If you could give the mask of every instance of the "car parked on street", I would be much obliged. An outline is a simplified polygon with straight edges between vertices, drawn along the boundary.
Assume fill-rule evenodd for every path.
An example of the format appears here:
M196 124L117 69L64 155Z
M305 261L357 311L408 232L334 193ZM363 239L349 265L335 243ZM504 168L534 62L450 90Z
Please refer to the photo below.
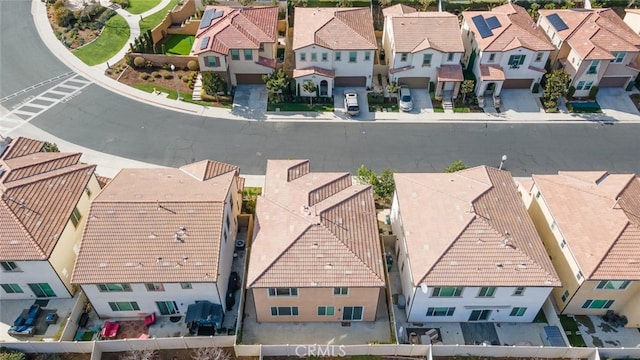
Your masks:
M358 115L360 111L359 109L357 93L355 90L349 89L350 90L345 90L344 95L344 103L345 113L352 116Z
M398 98L400 111L401 110L405 112L409 112L413 110L413 103L412 99L411 92L408 86L404 85L401 85L398 91Z

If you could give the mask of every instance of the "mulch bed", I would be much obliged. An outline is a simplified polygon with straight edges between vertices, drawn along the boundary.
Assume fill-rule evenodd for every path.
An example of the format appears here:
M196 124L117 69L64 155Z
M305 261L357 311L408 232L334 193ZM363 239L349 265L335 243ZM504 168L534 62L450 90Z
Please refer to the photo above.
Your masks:
M170 89L175 89L177 83L180 93L187 93L191 94L194 91L188 87L188 84L181 80L183 76L187 76L192 72L187 70L180 70L176 69L175 72L176 79L170 78L166 79L162 77L156 78L150 75L155 72L157 72L161 74L165 72L172 72L169 70L165 70L160 68L144 69L135 69L131 67L127 67L120 73L116 73L115 71L111 74L109 76L129 86L133 86L142 83L147 83ZM141 75L145 73L151 76L146 80L142 80ZM118 65L111 67L115 69L119 67L122 69L124 65L120 62Z
M88 28L84 29L77 28L77 35L72 39L68 34L68 29L57 25L57 20L53 6L47 6L47 13L49 21L54 33L58 33L65 34L66 43L69 49L75 49L87 44L94 40L98 37L102 30L93 30Z

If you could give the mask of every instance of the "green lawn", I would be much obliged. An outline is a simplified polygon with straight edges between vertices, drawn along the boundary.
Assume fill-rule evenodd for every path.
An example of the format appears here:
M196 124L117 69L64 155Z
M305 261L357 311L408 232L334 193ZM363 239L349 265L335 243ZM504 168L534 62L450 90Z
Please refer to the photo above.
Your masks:
M468 113L470 112L470 108L467 106L457 106L453 108L454 113Z
M129 5L126 9L129 13L134 14L140 14L149 10L158 5L162 0L129 0Z
M166 54L181 55L189 55L190 51L195 40L195 36L191 35L169 35L168 39L164 44L164 50Z
M151 93L155 90L168 94L167 98L172 99L177 99L177 93L175 89L171 89L156 85L152 83L141 83L139 84L135 84L133 87L140 90ZM215 104L211 102L194 100L192 98L192 94L190 93L181 92L180 95L184 102L192 103L204 106L212 106ZM224 104L219 107L227 108L231 108L233 104Z
M311 111L318 112L331 112L335 109L332 104L315 104L311 105L308 103L269 103L267 107L267 111L275 111L276 108L278 108L282 111L307 112Z
M576 347L586 347L586 343L582 337L579 333L579 329L576 322L574 318L564 315L560 315L559 319L571 346Z
M164 8L157 12L145 18L139 22L142 35L148 30L150 30L157 26L164 18L169 11L180 1L178 0L171 0L169 4Z
M107 21L101 34L96 40L85 46L73 51L74 55L90 66L96 65L105 62L118 53L126 44L130 34L130 30L128 25L123 17L119 15L115 15Z

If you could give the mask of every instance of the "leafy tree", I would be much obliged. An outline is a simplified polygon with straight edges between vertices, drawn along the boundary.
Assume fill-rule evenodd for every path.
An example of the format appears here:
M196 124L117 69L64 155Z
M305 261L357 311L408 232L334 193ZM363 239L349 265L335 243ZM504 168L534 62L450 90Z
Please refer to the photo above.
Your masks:
M252 4L253 2L253 0L239 0L237 1L241 4L240 5L244 6L248 6Z
M120 360L152 360L156 359L157 355L157 350L133 350L135 351L130 351L120 356Z
M303 90L309 94L311 95L309 95L311 106L312 104L312 100L315 95L318 88L316 84L314 82L310 81L305 81L302 86Z
M550 3L545 4L543 8L546 9L552 9L550 10L556 9L556 4L552 2L548 2Z
M337 7L352 7L353 4L352 0L338 0L336 4Z
M392 2L392 0L378 0L378 2L381 7L385 7L389 6Z
M393 81L394 82L389 82L386 87L386 90L389 95L393 94L397 94L398 90L399 90L399 86L397 82Z
M283 91L288 87L290 79L287 74L281 69L276 72L272 72L271 74L266 74L262 76L262 80L265 82L267 90L269 90L270 95L278 99Z
M214 72L202 72L202 84L203 88L207 94L215 96L217 102L219 101L218 97L218 93L224 89L226 85L226 81L218 74Z
M465 103L466 101L467 94L471 93L474 91L474 87L475 83L474 80L469 79L462 81L460 88L460 92L462 95L462 102Z
M567 0L565 4L560 8L563 9L571 9L575 8L576 4L575 2L571 0Z
M447 167L443 170L443 172L448 173L453 173L458 171L467 169L468 167L460 160L456 160L453 162Z
M395 189L395 184L393 176L393 171L388 169L384 169L381 173L377 180L376 186L374 188L374 193L378 196L385 199L391 198L393 196Z
M56 143L46 142L45 142L43 146L44 153L45 152L60 152Z
M553 112L557 111L557 102L558 98L566 96L568 89L568 85L570 77L568 73L561 69L559 70L555 70L552 72L545 75L546 83L544 90L543 95L545 106L549 110Z
M533 3L532 3L528 11L530 16L532 17L534 21L537 21L539 15L538 11L541 5L535 2Z
M232 359L230 355L222 349L217 347L212 348L199 348L192 352L191 357L194 360L230 360Z
M420 6L420 10L422 11L426 11L430 4L431 4L432 0L417 0L417 1Z
M364 164L362 164L357 170L357 177L361 184L369 184L374 185L377 180L377 175L371 170L367 168L366 168Z

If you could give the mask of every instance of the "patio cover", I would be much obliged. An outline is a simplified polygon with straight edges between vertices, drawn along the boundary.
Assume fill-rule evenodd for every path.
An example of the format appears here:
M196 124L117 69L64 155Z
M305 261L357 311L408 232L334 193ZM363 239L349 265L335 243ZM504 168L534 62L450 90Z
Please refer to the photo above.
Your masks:
M189 305L187 311L185 319L185 323L195 322L199 326L215 326L215 328L221 328L223 315L223 310L221 305L212 303L208 301L202 301Z
M561 335L560 330L557 326L545 326L544 331L546 338L551 346L558 347L566 347L565 341L564 340Z

